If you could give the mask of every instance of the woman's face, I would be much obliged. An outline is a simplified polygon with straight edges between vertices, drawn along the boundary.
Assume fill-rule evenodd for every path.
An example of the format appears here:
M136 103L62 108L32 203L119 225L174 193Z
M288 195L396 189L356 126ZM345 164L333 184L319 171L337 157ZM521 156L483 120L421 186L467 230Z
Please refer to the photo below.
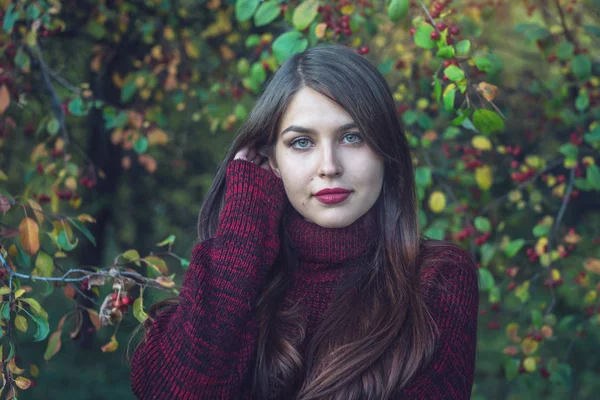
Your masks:
M348 226L362 216L373 206L380 194L383 182L384 166L383 159L369 148L350 115L339 105L311 88L305 87L296 93L281 119L274 154L269 161L272 170L282 179L288 198L295 209L307 220L326 228L339 228ZM317 196L317 192L329 188L339 188L347 190L350 194L344 195Z

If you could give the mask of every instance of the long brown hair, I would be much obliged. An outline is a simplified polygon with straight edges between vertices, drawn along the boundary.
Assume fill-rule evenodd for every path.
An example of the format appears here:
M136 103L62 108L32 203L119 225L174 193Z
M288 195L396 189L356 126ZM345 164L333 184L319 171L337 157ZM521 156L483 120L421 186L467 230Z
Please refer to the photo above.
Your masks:
M257 299L256 316L259 329L256 360L252 382L252 398L271 399L275 390L277 398L316 399L387 399L402 389L431 359L435 349L439 332L426 304L420 276L428 265L440 261L435 255L443 257L445 251L431 251L455 245L422 237L418 220L418 207L412 159L402 124L397 113L391 92L384 78L373 65L350 49L340 45L321 45L295 55L288 59L272 77L236 136L218 170L200 212L198 223L198 239L203 241L215 235L224 199L226 166L240 149L252 144L271 152L276 142L281 118L295 93L303 87L309 87L330 98L346 110L357 124L367 144L384 159L383 191L375 204L378 224L375 251L348 274L338 286L333 300L308 344L304 355L299 349L306 333L301 309L295 306L281 307L293 270L298 265L293 248L282 228L280 251ZM163 309L179 303L177 298L158 303L149 310L150 317L144 325L148 330L154 317Z

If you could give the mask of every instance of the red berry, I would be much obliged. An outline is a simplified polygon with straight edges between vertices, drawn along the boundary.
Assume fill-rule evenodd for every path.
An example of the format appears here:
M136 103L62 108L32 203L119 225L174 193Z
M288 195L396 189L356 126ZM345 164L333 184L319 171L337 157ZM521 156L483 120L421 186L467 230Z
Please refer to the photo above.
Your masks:
M128 305L130 304L131 300L128 296L124 296L122 300L122 304L124 305Z
M411 29L410 27L410 32L411 36L414 36L416 30L413 26Z
M440 35L437 31L433 31L430 35L430 37L432 40L436 40L436 41L440 39Z
M443 22L439 22L436 26L439 31L444 31L442 30L446 29L447 25Z
M364 54L368 54L370 50L371 49L367 46L363 46L361 49L361 52L364 56Z
M460 27L456 25L454 25L449 28L449 33L454 36L460 34Z

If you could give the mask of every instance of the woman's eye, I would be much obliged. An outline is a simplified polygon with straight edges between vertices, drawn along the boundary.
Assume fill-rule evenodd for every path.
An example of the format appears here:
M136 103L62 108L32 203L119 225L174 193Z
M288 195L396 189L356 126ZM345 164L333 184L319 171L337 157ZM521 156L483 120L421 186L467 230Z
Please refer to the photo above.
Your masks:
M299 148L307 148L310 143L310 141L309 140L305 138L301 138L294 141L291 145L296 147ZM299 146L296 146L297 145Z
M360 142L361 140L360 135L354 133L350 133L344 136L344 138L346 138L348 143L353 143Z

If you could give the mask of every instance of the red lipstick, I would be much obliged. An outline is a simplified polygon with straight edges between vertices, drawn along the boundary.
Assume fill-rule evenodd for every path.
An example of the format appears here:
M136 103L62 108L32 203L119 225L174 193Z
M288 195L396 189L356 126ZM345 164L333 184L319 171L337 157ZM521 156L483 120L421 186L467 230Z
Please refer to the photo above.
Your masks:
M332 204L339 203L343 201L348 198L351 193L349 190L341 188L326 188L317 192L315 195L316 198L323 203L328 204Z

